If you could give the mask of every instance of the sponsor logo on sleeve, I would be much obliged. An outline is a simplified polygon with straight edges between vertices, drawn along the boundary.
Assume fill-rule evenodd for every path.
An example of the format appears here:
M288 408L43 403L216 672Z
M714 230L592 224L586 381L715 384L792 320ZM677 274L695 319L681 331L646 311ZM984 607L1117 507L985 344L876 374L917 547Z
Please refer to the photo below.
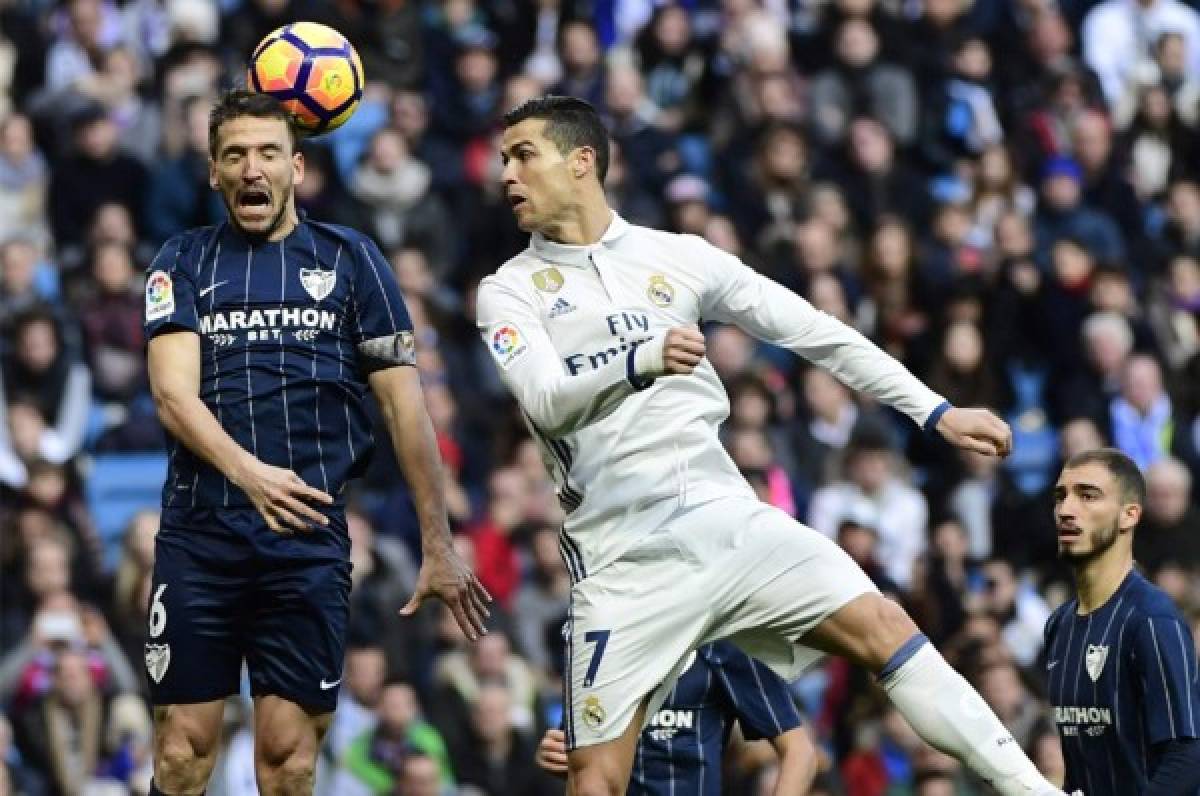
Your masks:
M526 355L530 347L514 323L502 321L492 326L489 334L491 351L501 368L506 370Z
M153 271L147 280L145 292L145 315L147 321L155 321L171 315L175 310L175 302L173 294L173 286L171 278L167 272L162 270Z

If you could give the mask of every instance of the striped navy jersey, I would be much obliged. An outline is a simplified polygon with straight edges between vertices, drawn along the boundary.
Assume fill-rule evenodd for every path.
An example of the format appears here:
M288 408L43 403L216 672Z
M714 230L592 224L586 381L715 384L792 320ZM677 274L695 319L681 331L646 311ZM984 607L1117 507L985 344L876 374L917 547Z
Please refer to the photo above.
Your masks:
M773 738L799 726L801 721L786 683L765 665L748 656L730 642L722 641L699 648L695 662L680 678L662 706L643 731L637 750L628 793L652 796L718 796L721 792L721 762L735 720L747 739Z
M1144 791L1157 766L1164 741L1196 738L1200 720L1200 686L1195 647L1190 630L1167 595L1133 570L1105 605L1087 615L1078 615L1078 600L1072 600L1057 609L1046 625L1048 690L1066 761L1066 792L1081 788L1087 796L1130 796Z
M253 244L228 223L183 232L167 241L148 267L145 322L147 339L161 332L182 329L199 333L201 350L201 398L231 438L263 462L295 471L306 483L339 498L346 482L364 468L373 445L370 421L363 405L368 373L375 368L414 362L412 325L392 271L372 240L345 227L311 221L304 218L283 241ZM173 510L251 507L245 494L173 437L169 442L169 469L162 497L163 508Z

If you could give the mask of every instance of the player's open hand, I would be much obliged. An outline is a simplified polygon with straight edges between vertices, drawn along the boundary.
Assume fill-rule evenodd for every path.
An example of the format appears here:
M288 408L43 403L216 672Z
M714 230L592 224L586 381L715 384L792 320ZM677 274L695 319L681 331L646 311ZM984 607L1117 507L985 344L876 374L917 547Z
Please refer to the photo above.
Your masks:
M568 769L568 759L564 731L557 729L548 729L538 746L535 757L537 765L544 770L557 776L566 776Z
M423 602L430 597L441 599L452 612L459 626L470 641L474 641L486 633L485 622L490 615L487 605L493 599L449 543L433 549L426 549L418 577L416 589L409 601L399 612L402 616L412 616Z
M665 336L663 346L663 367L666 374L690 375L706 354L706 345L704 336L696 326L682 326L670 329Z
M958 408L951 408L942 415L935 429L949 442L957 447L988 456L1006 456L1012 451L1012 434L1008 424L986 409Z
M326 493L308 485L294 471L269 465L249 455L241 470L233 479L236 485L242 489L273 532L281 534L290 534L297 531L310 532L314 524L323 527L328 525L329 519L307 503L312 502L328 505L333 504L333 498Z

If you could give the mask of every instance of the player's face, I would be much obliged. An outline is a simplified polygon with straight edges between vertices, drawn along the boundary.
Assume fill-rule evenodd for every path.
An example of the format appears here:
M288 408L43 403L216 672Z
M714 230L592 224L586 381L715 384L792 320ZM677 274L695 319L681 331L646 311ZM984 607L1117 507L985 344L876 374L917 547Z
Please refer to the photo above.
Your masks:
M574 202L577 192L571 170L579 165L574 162L579 156L579 149L563 155L552 141L543 136L546 120L528 119L506 129L501 142L501 157L504 164L502 178L505 194L513 210L518 226L525 232L542 231L554 226Z
M1089 463L1073 468L1064 469L1055 487L1055 507L1054 512L1060 556L1074 563L1081 563L1100 557L1113 548L1122 537L1128 542L1128 536L1140 517L1141 507L1134 503L1125 502L1120 485L1106 467L1098 463Z
M292 150L292 142L286 122L281 119L239 116L223 124L219 131L216 158L210 160L210 187L220 192L232 222L246 235L274 240L289 231L294 220L294 186L302 181L304 172L303 155Z

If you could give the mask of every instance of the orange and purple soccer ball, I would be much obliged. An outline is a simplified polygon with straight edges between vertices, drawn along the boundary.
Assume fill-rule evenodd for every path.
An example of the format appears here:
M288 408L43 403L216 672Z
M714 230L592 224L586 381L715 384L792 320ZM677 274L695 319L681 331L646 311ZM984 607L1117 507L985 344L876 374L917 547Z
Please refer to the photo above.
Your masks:
M333 28L315 22L296 22L279 28L268 35L257 45L250 58L247 73L247 85L254 90L276 97L293 116L296 124L304 134L317 135L334 130L350 118L363 96L364 74L358 54L346 38Z

